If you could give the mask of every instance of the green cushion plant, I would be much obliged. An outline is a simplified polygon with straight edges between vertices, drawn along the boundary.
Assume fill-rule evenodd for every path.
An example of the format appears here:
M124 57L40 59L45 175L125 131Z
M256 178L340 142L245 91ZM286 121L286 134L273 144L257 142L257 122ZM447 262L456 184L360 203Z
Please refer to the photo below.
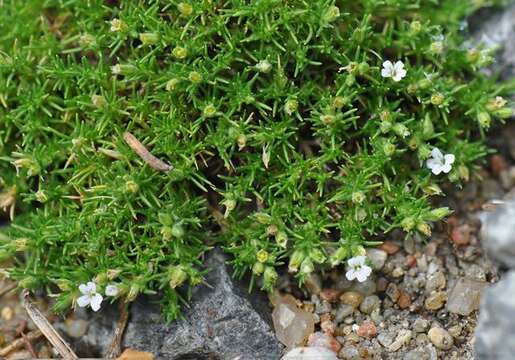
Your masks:
M493 48L466 46L462 19L483 5L481 1L377 0L346 1L270 0L126 1L0 0L0 207L13 218L0 240L0 258L10 260L4 270L24 288L44 288L56 298L55 309L61 311L76 305L98 307L100 294L132 302L139 294L161 293L167 318L175 318L190 289L203 281L202 256L217 244L230 253L236 276L250 271L263 289L272 289L277 278L276 268L286 263L301 281L318 266L334 267L378 244L393 229L430 236L432 222L443 219L451 210L432 206L431 198L443 195L439 183L467 181L476 171L479 161L487 152L482 139L491 122L510 117L513 111L502 97L509 90L478 70L492 63Z

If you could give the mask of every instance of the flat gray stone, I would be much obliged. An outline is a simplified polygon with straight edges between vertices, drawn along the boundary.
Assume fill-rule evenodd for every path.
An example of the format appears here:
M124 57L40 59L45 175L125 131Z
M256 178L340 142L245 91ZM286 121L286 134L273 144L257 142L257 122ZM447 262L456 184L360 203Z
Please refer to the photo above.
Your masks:
M194 289L189 308L183 307L183 318L167 324L162 316L160 308L153 299L144 297L137 300L131 307L129 320L122 346L150 352L158 359L169 360L235 360L276 360L280 358L284 348L276 338L272 326L268 301L263 293L255 292L248 294L246 285L231 278L231 270L225 263L227 257L217 248L207 255L206 265L210 270L206 277L206 282L212 287L200 286ZM83 313L90 321L87 333L80 339L70 339L72 346L81 357L103 356L110 343L119 312L116 306L106 306L97 313Z
M475 346L476 356L478 360L510 360L515 359L515 341L514 337L515 331L515 270L512 270L499 282L486 290L482 300L481 307L479 314L479 322L475 334Z
M480 42L489 47L498 47L499 51L496 55L496 62L493 67L493 71L501 71L504 78L509 79L515 75L515 3L507 7L494 12L490 11L483 11L472 18L470 26L475 42Z
M492 259L500 264L511 268L515 268L515 200L511 199L496 207L495 211L483 214L481 234L483 246Z

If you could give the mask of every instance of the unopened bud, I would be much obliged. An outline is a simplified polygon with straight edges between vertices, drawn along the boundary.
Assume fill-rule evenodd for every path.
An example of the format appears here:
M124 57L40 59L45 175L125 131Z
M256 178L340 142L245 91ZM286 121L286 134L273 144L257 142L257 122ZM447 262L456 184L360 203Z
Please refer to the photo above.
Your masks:
M290 100L289 100L285 103L284 110L288 115L292 115L293 113L297 111L298 107L298 103L296 100L292 99Z
M156 44L159 40L160 39L159 34L155 33L140 33L139 36L139 38L143 45L152 45Z
M438 208L431 210L428 219L430 221L437 221L442 219L446 217L452 213L452 211L447 207L441 207L439 208Z
M201 82L202 81L202 77L201 74L195 71L193 71L189 73L188 77L189 79L192 83L197 84Z
M274 267L270 266L266 266L263 274L264 284L264 288L268 290L271 290L277 281L278 275Z
M262 249L258 251L256 257L258 262L265 263L268 261L269 257L269 255L267 251Z
M175 58L179 59L183 59L187 57L188 53L187 49L179 46L177 46L172 50L172 54Z
M412 230L415 226L416 225L415 221L412 217L408 217L404 219L403 219L401 223L401 226L404 231L408 232Z
M287 235L284 231L280 231L275 235L276 243L282 248L286 248L287 246L288 239Z
M255 66L255 67L259 72L264 73L268 73L271 71L272 67L272 65L266 60L260 60Z
M442 104L443 104L445 98L444 97L441 93L434 93L431 97L431 99L430 100L433 105L438 106Z
M39 190L35 193L35 197L38 202L43 203L47 202L48 200L48 198L46 194L43 190Z
M361 191L355 191L357 192L353 192L351 197L354 204L361 204L365 201L366 197L364 193Z
M326 12L324 15L324 20L327 22L331 22L337 19L340 15L340 11L338 7L336 6L331 6Z
M329 259L331 266L336 266L339 264L348 257L349 253L347 248L343 247L339 247L336 251L332 253Z
M270 215L262 212L258 212L260 213L256 213L255 216L258 222L265 225L270 224L271 220L272 219Z
M130 180L125 183L125 188L128 193L134 194L138 192L139 190L139 185L134 181Z
M172 91L176 90L177 86L180 81L179 79L173 78L174 79L170 79L166 84L166 87L165 87L167 91Z
M419 222L416 227L419 232L426 236L431 236L431 228L427 223L423 222Z
M187 280L188 276L186 272L182 266L178 265L179 266L174 266L170 268L169 275L170 280L169 283L170 287L173 289L181 285Z
M490 127L491 123L491 119L490 114L484 111L482 111L478 113L477 118L479 125L483 128L487 129Z
M177 8L181 14L182 15L186 17L191 15L193 11L193 8L191 4L180 2L177 6Z
M291 273L297 272L300 265L302 263L305 258L305 256L304 252L297 250L295 250L292 254L290 258L288 269Z

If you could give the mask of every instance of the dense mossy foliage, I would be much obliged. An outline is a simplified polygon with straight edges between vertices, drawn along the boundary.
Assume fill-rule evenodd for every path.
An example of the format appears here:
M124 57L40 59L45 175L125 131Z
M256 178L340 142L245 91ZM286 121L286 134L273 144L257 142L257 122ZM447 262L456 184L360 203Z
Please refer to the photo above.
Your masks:
M100 1L0 0L0 208L14 219L1 239L1 257L8 260L5 270L25 288L44 288L56 298L56 310L69 309L83 293L104 293L109 284L117 286L107 294L130 302L143 293L162 293L168 318L174 318L189 289L202 282L202 257L208 249L218 244L231 254L237 275L250 271L263 289L271 289L277 277L276 268L285 263L301 280L317 266L337 266L388 236L392 229L429 236L432 222L447 216L451 209L432 207L430 198L443 195L438 184L449 181L458 184L474 175L479 160L488 152L480 139L492 121L510 117L512 110L502 97L506 90L479 71L492 61L493 49L467 45L464 17L482 6L482 1L377 0L327 1L296 0ZM434 172L425 165L434 147L456 159ZM86 286L81 290L78 285L93 281L97 289Z

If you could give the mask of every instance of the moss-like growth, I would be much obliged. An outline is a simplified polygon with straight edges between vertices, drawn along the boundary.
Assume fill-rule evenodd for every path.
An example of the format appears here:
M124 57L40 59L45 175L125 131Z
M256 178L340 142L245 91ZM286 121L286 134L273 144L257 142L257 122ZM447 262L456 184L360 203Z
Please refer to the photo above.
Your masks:
M80 295L79 285L94 280L98 293L115 284L107 293L130 302L140 293L164 292L165 311L170 319L177 315L183 287L202 283L201 263L204 252L218 243L231 253L237 275L250 270L266 290L272 287L277 277L276 267L287 263L301 280L317 266L336 266L374 244L393 228L430 235L430 224L448 215L448 208L432 208L429 198L441 194L440 181L459 182L473 176L478 160L487 153L480 137L493 121L511 116L511 109L501 97L504 90L478 70L492 62L492 49L464 47L460 20L481 5L479 1L372 0L354 1L261 0L189 1L3 1L0 7L0 207L15 217L0 244L1 258L16 258L7 271L26 288L45 287L57 297L56 309L63 310L74 304ZM425 165L435 147L456 158L436 159Z

